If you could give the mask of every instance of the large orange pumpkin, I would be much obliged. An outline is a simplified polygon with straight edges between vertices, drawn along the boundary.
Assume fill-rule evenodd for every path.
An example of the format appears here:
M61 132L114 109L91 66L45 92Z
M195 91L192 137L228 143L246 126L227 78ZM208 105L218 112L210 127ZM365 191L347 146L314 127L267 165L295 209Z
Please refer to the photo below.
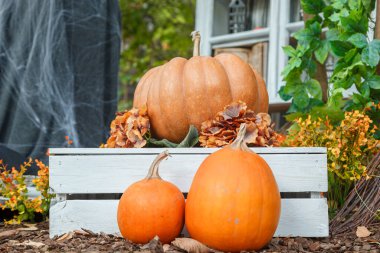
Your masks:
M271 239L278 225L280 214L280 194L274 177L270 168L264 159L249 149L244 142L244 133L247 125L242 124L237 139L230 145L212 154L205 159L196 173L187 197L185 215L186 226L191 237L217 250L232 252L238 252L244 250L257 250L265 246Z
M151 69L142 77L135 90L133 106L139 108L146 104L151 124L151 129L154 136L160 139L165 138L174 142L180 142L186 135L190 125L194 125L200 130L201 123L212 118L228 104L234 101L243 101L247 103L248 107L256 112L268 112L268 94L263 79L246 63L237 56L230 54L220 54L214 57L204 56L199 56L200 35L197 31L193 36L194 44L194 56L188 60L180 57L176 57L165 64Z
M123 237L135 243L146 243L158 235L162 243L169 243L179 235L183 227L184 223L185 200L183 195L179 189L172 183L162 180L158 173L158 169L159 163L169 155L167 151L159 154L152 164L146 178L129 186L123 194L119 202L117 216L118 226Z

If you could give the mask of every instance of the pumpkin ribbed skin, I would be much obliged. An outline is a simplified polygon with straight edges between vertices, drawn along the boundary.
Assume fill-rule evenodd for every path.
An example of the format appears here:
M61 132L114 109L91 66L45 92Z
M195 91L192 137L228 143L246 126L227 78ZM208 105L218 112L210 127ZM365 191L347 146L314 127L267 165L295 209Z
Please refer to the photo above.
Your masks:
M178 57L161 66L149 70L141 79L135 91L133 106L138 108L147 105L153 135L160 139L165 138L174 142L180 142L186 135L191 124L199 129L202 122L211 119L229 103L240 100L246 102L249 108L257 112L268 112L268 96L264 81L251 67L237 56L230 54L220 54L214 57L202 56L194 56L188 60Z
M264 160L257 154L241 150L236 150L228 146L208 156L201 165L196 174L187 197L185 214L186 226L191 237L215 249L230 252L238 252L244 250L258 250L265 246L271 239L277 227L280 215L280 196L276 182L270 168Z
M119 202L117 214L117 218L119 229L123 237L135 243L146 244L157 235L162 243L169 243L177 237L182 230L184 223L185 201L183 194L174 184L163 180L158 176L158 163L169 154L160 154L151 167L157 166L154 173L150 173L147 178L130 185L123 194Z

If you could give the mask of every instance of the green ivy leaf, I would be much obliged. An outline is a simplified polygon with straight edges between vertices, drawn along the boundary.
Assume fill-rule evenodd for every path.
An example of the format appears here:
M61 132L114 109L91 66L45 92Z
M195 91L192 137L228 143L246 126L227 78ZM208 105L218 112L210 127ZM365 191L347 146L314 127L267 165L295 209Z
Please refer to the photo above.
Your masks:
M331 28L333 29L328 29L330 30L326 31L326 39L329 41L339 40L339 35L340 33L338 29L334 28Z
M371 0L361 0L362 3L364 7L368 12L368 10L370 11L374 9L375 5L375 1Z
M341 17L341 22L342 26L345 30L350 32L353 33L361 33L365 34L367 32L368 26L368 22L367 17L363 17L361 12L359 11L353 10L355 11L350 11L349 16L345 17Z
M335 55L339 57L343 57L346 53L347 52L351 49L352 49L352 45L349 43L344 41L334 40L335 41L330 41L330 46L332 51Z
M282 86L279 91L278 93L279 93L281 99L285 101L289 101L292 97L293 96L285 92L285 86Z
M308 94L304 86L299 86L294 95L293 100L294 103L298 108L303 109L307 107L309 103L310 99Z
M350 8L350 9L355 10L359 8L359 5L360 1L356 0L348 0L348 4Z
M342 88L337 88L332 91L329 98L328 99L328 103L327 103L329 107L336 108L340 108L342 99L343 99L343 92L346 90Z
M371 42L370 44L363 49L362 54L362 61L372 67L378 66L377 65L380 59L379 54L378 46L376 42L374 43Z
M322 90L320 84L317 80L313 79L309 79L305 84L308 92L313 98L321 100L322 98Z
M362 96L367 97L367 99L370 95L370 87L368 82L364 82L360 87L359 90Z
M294 34L294 38L298 40L301 45L306 45L310 43L313 38L313 34L311 30L306 28L305 28L298 31Z
M363 84L363 85L367 85L369 87L373 89L380 89L380 76L376 75L373 75L366 79L364 83Z
M332 22L336 22L340 21L340 13L336 12L332 14L329 18Z
M332 2L334 3L332 4L333 8L337 9L338 10L342 9L347 2L347 0L337 0Z
M354 93L352 97L354 103L357 104L365 105L369 100L369 98L365 97L360 94L356 93Z
M322 40L320 45L316 51L315 52L315 57L319 63L324 64L324 63L328 56L329 48L329 44L327 40Z
M316 61L312 58L310 56L310 58L304 61L302 65L302 67L306 69L307 74L312 77L314 77L316 73L317 67Z
M348 41L354 45L355 47L359 48L363 48L368 45L367 40L367 39L365 35L361 33L357 33L355 34L354 34L348 38Z
M285 53L286 54L290 57L296 57L297 55L297 50L292 47L293 46L288 45L286 46L285 47L284 45L283 50Z
M301 66L302 62L303 61L299 58L291 58L288 62L288 63L282 72L282 75L286 77L292 70Z
M325 6L325 4L323 0L301 0L301 2L302 8L305 13L314 14L318 14L322 11Z

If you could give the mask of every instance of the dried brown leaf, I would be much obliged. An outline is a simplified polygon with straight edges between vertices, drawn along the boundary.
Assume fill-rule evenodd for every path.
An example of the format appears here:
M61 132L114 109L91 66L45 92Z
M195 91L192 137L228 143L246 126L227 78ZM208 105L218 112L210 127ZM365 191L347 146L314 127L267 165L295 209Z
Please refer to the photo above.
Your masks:
M25 227L17 228L17 230L22 231L33 231L38 230L38 228L34 226L27 226L29 227Z
M202 253L215 252L209 248L205 245L191 238L177 238L171 243L175 246L190 253Z
M257 143L258 131L257 126L253 123L252 122L246 125L246 133L244 137L245 142L248 144L255 144Z
M19 231L16 229L12 229L14 230L8 230L0 232L0 238L3 237L9 237L17 233Z
M70 233L66 233L62 235L62 236L57 239L57 241L63 241L72 239L72 238L74 234L74 232L68 232Z
M357 237L362 238L367 237L371 235L371 232L364 226L358 226L356 232Z

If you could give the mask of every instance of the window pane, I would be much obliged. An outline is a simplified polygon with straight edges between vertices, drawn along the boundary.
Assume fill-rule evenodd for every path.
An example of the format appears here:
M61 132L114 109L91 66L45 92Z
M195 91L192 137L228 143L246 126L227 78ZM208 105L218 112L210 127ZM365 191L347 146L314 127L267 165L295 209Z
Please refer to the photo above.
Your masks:
M246 31L259 29L261 28L268 27L270 1L266 0L214 0L213 25L213 36L221 35Z
M300 0L291 0L290 3L290 12L289 21L292 22L296 22L301 21L303 20L302 16L302 12L300 4Z

